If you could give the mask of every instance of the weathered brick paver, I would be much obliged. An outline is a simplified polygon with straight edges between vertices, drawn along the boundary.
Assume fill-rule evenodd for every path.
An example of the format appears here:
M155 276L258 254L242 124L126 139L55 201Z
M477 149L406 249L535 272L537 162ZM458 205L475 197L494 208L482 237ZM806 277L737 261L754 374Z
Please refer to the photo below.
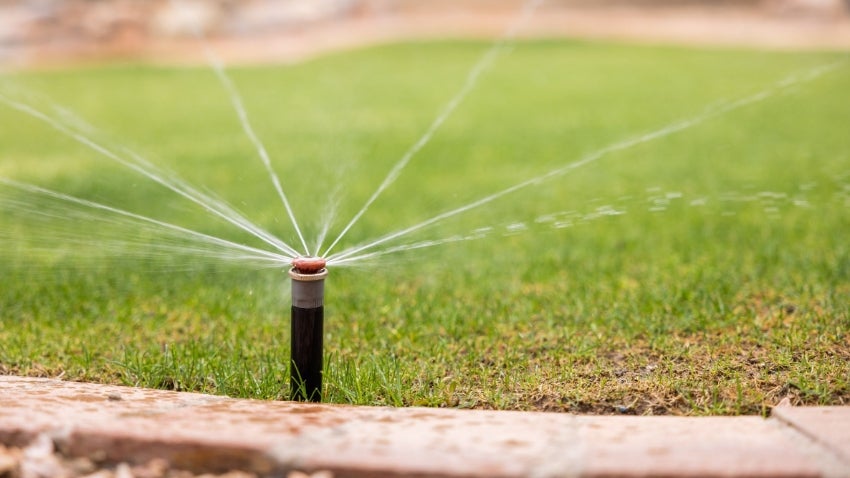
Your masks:
M850 407L780 407L774 409L773 416L799 430L814 440L820 442L833 451L850 465Z
M280 477L294 470L313 472L327 469L335 476L813 476L850 476L850 460L844 461L829 449L775 419L755 417L601 417L546 413L337 406L232 399L224 397L15 377L0 377L0 444L20 447L48 435L64 457L84 457L103 463L143 464L155 459L166 460L170 467L197 472L239 470ZM848 409L841 408L835 414L848 418Z

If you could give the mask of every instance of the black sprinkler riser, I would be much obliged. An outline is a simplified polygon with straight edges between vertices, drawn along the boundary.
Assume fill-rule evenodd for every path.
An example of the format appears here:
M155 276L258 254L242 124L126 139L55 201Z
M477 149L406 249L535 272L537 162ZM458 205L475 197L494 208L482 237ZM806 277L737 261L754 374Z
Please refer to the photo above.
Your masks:
M311 273L302 273L293 268L289 273L292 280L291 333L290 392L290 400L320 402L322 397L323 351L324 280L327 275L326 269Z

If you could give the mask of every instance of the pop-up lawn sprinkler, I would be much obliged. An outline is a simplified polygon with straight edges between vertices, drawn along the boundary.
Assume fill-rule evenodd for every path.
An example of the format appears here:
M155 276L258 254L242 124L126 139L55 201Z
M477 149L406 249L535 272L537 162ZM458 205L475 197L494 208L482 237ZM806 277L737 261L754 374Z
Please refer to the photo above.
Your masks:
M291 333L290 394L291 400L320 402L322 398L323 348L323 320L324 280L328 274L325 259L317 257L299 257L292 260L292 267L289 272L292 282Z

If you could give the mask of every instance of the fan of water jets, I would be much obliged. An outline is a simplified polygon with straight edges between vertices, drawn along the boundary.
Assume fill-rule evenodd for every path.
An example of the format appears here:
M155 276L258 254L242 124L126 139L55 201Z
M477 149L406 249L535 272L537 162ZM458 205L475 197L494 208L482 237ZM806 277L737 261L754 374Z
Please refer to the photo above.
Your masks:
M521 181L473 201L439 213L419 223L393 231L369 241L340 250L336 250L346 234L354 228L381 194L391 186L475 87L482 75L513 42L517 33L540 6L543 0L530 0L516 18L473 65L461 86L415 143L405 152L362 206L330 241L325 241L333 227L330 214L310 247L264 144L254 130L240 95L219 58L205 45L204 52L211 67L227 94L244 132L250 140L285 210L299 243L289 244L250 220L227 202L210 192L198 189L174 173L156 165L132 150L96 139L95 129L66 109L43 99L39 108L19 95L0 94L0 102L13 109L39 120L104 157L166 188L221 220L261 241L265 247L256 247L208 234L108 205L7 178L0 178L0 206L7 213L42 220L45 225L65 222L86 221L102 225L102 232L130 227L139 232L137 243L123 238L112 243L123 249L130 244L145 247L145 254L189 254L245 264L280 267L304 257L318 257L329 266L351 265L386 255L450 243L484 238L494 233L494 228L485 228L434 240L404 243L403 239L419 231L486 205L504 197L560 177L574 170L599 160L609 154L675 134L740 108L768 99L801 83L812 81L838 67L842 62L834 62L788 76L751 95L710 105L690 116L606 146L539 175ZM609 206L584 214L554 213L537 219L536 224L550 224L554 227L567 227L578 220L620 214L624 211ZM505 224L504 231L509 234L529 229L527 224L518 222ZM72 235L57 238L67 244L85 239ZM15 192L38 198L36 208L31 201L22 201ZM145 232L157 240L145 240ZM101 251L109 252L105 244Z

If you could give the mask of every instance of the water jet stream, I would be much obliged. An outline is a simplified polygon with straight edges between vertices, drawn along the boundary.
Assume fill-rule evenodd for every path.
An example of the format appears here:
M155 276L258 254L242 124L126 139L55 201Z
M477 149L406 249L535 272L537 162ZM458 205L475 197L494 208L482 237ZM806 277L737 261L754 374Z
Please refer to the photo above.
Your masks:
M226 91L240 123L244 131L254 146L267 172L278 195L282 202L302 245L305 254L309 254L309 249L287 197L283 190L278 176L272 167L269 155L264 145L255 132L251 124L242 99L235 85L227 74L223 63L216 53L208 44L203 34L197 25L192 25L192 34L201 42L202 50L207 62ZM180 0L171 0L172 6L180 7Z
M99 256L110 255L122 256L131 255L148 258L153 261L161 260L166 268L173 271L175 254L237 263L254 267L281 267L281 260L230 248L224 248L219 244L160 226L130 218L81 207L76 204L49 197L43 197L31 192L25 200L14 196L7 197L4 187L0 191L0 210L15 216L28 224L35 224L43 233L22 244L20 232L14 227L0 229L0 241L11 246L0 249L0 256L17 257L25 250L27 255L42 253L47 257L56 256L57 246L66 248L79 258L89 251Z
M125 218L155 226L169 231L176 232L200 242L215 245L224 249L237 251L248 255L230 256L243 258L247 257L269 261L279 264L286 264L292 257L245 245L223 239L186 228L103 204L69 195L37 186L5 178L0 177L0 183L18 190L43 196L69 203L77 204L86 208L107 212Z
M507 195L561 176L568 172L591 163L611 153L628 149L637 145L661 138L683 131L708 120L769 98L798 84L814 80L844 64L847 60L838 60L803 72L790 75L776 82L763 90L748 96L716 106L711 106L695 116L674 122L651 132L612 144L588 154L576 161L524 181L462 206L445 212L419 223L386 235L366 244L360 245L327 257L329 264L337 264L354 255L437 223L441 221L487 204Z
M625 215L630 210L638 210L643 209L653 213L666 212L675 200L692 208L704 207L710 202L718 204L757 204L767 216L779 214L781 208L812 208L812 204L804 195L770 191L749 192L725 191L712 198L702 194L688 199L684 193L677 191L663 191L659 188L648 188L646 197L621 196L609 204L594 207L590 205L598 203L599 198L592 199L585 205L590 209L583 212L575 209L546 213L538 216L531 221L516 221L476 228L467 232L439 238L406 243L331 262L334 267L349 266L356 263L397 253L434 247L448 244L478 240L497 235L508 236L535 231L542 227L554 229L561 229L580 225L604 218ZM843 189L835 193L831 201L850 207L850 203L846 203L846 190L850 185L844 184ZM800 185L800 191L810 190L813 185Z
M292 247L254 224L223 201L201 192L189 185L174 174L167 175L151 163L136 153L124 148L124 152L130 156L133 160L126 159L113 151L89 138L73 128L66 125L42 111L31 106L11 99L0 93L0 101L12 108L29 115L43 122L76 141L104 156L144 176L169 189L203 208L207 211L251 234L275 248L293 256L299 255ZM63 110L63 115L69 115L68 110ZM77 123L82 121L76 118Z
M338 267L343 266L369 259L373 259L395 253L427 248L453 243L482 239L488 236L485 234L473 234L463 235L455 235L441 239L427 240L396 246L381 250L337 260L332 260L328 262L331 266Z
M383 181L362 207L353 217L322 255L327 257L330 252L366 212L375 201L400 175L410 161L424 146L428 144L435 133L452 114L474 88L485 69L490 66L514 38L521 27L525 25L538 7L542 4L544 0L529 0L524 5L521 13L495 41L492 45L473 66L469 72L462 87L444 107L442 111L434 120L426 131L413 146L409 148L390 171Z
M320 230L316 240L316 245L312 256L320 256L321 247L329 232L334 218L336 217L340 201L340 193L343 185L342 181L337 181L330 195L330 199L328 200L321 224Z
M234 84L226 73L222 62L207 44L203 42L204 53L211 67L228 94L243 130L254 145L279 197L282 202L302 245L305 254L309 254L309 249L287 197L284 192L278 176L272 167L270 159L266 149L252 127L240 95Z

